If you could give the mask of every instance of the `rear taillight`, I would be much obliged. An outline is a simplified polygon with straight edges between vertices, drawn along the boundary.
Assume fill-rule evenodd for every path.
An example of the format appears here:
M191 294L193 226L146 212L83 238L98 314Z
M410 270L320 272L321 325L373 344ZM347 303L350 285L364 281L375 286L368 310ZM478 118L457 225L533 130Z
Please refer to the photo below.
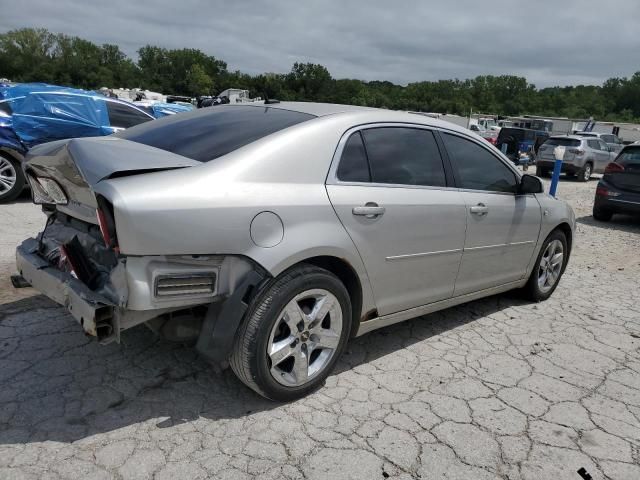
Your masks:
M620 164L615 162L610 162L606 167L604 172L605 174L609 173L613 173L622 172L626 169L623 168L625 167Z
M113 209L112 205L102 196L98 196L97 201L98 207L96 212L99 228L107 247L112 249L117 252L119 251L119 246L118 246Z
M568 152L573 154L577 156L580 156L584 154L584 150L578 149L569 149Z

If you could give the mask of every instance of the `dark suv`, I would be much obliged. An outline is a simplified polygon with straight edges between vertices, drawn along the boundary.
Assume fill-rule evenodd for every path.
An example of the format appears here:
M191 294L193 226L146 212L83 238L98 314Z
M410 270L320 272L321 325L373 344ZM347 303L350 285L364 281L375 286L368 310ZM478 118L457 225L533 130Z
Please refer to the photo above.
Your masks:
M623 213L640 215L640 145L629 145L624 148L615 160L606 167L604 174L597 186L593 210L593 217L600 221L609 221L615 213Z

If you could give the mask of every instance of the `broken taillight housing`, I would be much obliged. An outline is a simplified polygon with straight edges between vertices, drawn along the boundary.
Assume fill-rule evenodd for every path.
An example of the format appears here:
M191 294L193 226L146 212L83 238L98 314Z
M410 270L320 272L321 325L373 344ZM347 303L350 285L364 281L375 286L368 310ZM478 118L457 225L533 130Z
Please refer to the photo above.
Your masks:
M112 249L117 252L119 251L119 246L118 246L113 207L111 203L101 196L96 197L98 207L96 212L99 228L107 247Z
M36 177L31 173L27 173L27 177L31 190L33 203L38 204L57 204L64 205L68 204L68 199L62 187L54 179L43 177Z

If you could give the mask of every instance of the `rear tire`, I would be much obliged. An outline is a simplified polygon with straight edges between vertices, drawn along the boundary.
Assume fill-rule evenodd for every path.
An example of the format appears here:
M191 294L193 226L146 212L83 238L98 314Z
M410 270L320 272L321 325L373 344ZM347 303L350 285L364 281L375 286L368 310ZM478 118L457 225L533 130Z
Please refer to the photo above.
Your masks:
M329 271L308 264L302 264L292 268L270 282L252 302L238 331L230 360L230 366L241 381L262 396L277 401L289 401L301 398L321 386L334 367L346 345L351 327L351 302L348 292L342 282Z
M534 268L524 289L525 296L532 301L539 302L548 299L553 293L557 287L567 265L569 254L567 240L565 235L561 230L557 229L549 234L542 246L538 255ZM556 256L560 253L560 257Z
M598 207L594 206L592 214L593 214L593 218L598 221L605 222L607 222L611 220L613 215L613 212L607 209L601 208L603 207Z
M24 188L25 183L25 179L20 162L7 155L0 153L0 203L5 203L13 200L19 196Z
M592 168L593 168L591 163L587 162L583 167L583 168L579 170L577 176L578 181L582 182L586 182L590 179L592 172Z
M548 177L549 173L549 168L539 167L540 166L536 167L536 176L541 177Z

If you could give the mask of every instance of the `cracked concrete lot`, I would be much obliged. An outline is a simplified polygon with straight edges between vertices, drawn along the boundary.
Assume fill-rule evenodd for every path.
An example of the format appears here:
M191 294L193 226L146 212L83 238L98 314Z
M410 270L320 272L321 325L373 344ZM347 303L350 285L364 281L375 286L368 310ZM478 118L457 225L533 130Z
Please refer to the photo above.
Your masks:
M192 349L163 342L142 326L124 334L122 345L101 346L82 335L81 329L64 310L30 289L15 291L8 285L16 242L40 229L44 216L26 200L0 207L0 479L158 479L245 478L370 479L374 478L580 480L577 470L583 468L595 479L640 480L640 220L620 216L609 224L598 224L589 216L597 180L586 184L562 180L558 193L572 203L578 218L575 245L568 268L554 296L545 303L527 304L511 293L486 299L381 330L352 341L338 368L321 390L300 401L284 405L263 400L236 380L230 371L215 373Z

